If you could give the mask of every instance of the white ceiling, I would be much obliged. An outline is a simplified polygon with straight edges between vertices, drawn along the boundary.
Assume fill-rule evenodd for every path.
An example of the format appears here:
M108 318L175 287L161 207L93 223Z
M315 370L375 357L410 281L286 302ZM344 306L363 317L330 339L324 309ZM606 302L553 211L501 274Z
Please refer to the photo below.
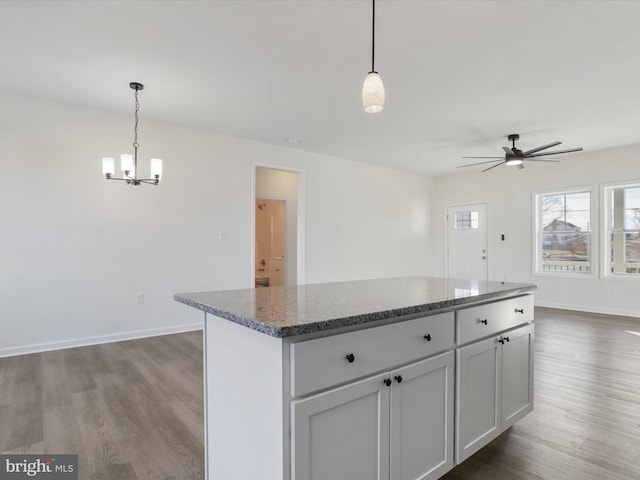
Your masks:
M563 141L562 149L581 146L590 151L640 142L640 1L466 1L380 0L376 2L376 68L385 84L387 98L384 112L372 115L362 111L361 85L371 65L371 1L365 0L99 1L4 1L0 3L0 88L105 110L133 114L133 93L127 85L131 80L146 84L141 99L141 120L154 119L308 151L433 175L446 175L470 170L455 168L467 162L461 155L501 155L508 133L521 133L520 148L525 150L557 140ZM300 140L295 146L286 141L292 137Z

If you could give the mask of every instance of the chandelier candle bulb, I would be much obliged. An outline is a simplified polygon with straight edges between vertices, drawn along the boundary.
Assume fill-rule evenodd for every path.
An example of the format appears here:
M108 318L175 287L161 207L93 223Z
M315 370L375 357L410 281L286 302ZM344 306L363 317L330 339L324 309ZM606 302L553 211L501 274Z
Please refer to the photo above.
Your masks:
M122 172L132 172L133 170L133 155L129 154L122 154L121 157L121 168Z
M152 158L150 161L150 168L151 176L154 178L161 179L162 173L162 160L157 158Z
M108 178L115 173L115 163L114 158L110 157L103 157L103 174Z

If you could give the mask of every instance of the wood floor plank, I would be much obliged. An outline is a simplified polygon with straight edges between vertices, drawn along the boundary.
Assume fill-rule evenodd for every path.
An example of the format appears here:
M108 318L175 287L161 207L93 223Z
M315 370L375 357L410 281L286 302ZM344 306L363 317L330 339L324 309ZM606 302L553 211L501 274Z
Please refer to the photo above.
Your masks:
M0 453L78 453L82 480L203 480L202 332L180 334L31 355L0 359ZM469 459L444 476L442 480L639 480L640 473L640 336L628 332L640 332L640 319L536 308L535 385L534 411ZM59 447L78 451L60 452Z
M516 479L529 480L638 480L640 475L640 337L627 331L640 331L640 319L536 308L535 383L534 411L493 442L447 474L444 480L512 480Z

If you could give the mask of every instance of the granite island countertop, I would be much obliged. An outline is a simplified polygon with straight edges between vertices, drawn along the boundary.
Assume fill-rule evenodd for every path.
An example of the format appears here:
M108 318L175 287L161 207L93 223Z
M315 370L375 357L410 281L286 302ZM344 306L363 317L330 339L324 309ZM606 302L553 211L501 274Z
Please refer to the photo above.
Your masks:
M176 301L269 335L280 338L300 335L410 315L436 311L494 299L506 298L533 292L538 287L532 284L485 281L476 281L430 277L401 277L395 278L325 283L291 286L183 293L173 296Z

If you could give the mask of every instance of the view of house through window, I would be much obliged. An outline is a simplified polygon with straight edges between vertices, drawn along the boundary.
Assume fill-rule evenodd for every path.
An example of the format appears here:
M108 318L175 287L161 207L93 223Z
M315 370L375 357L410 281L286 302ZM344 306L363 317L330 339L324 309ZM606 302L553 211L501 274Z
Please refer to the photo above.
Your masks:
M607 216L606 223L608 227L607 236L606 256L610 261L610 265L605 267L605 272L613 274L623 274L640 275L640 184L630 186L623 186L609 187L605 189L606 212Z
M537 208L538 256L536 263L538 272L581 273L589 273L591 269L590 247L591 241L591 193L587 191L537 195Z

